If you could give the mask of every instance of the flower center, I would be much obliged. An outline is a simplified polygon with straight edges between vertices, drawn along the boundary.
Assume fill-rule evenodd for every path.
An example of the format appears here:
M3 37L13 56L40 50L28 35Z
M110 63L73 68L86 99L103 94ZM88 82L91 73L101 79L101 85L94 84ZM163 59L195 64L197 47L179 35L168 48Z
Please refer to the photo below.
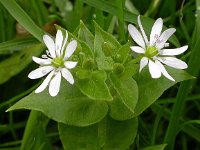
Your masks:
M58 57L57 57L53 59L51 63L52 63L53 66L57 68L62 67L64 67L64 62L62 58Z
M158 51L156 47L154 46L150 46L146 48L145 55L149 58L151 58L157 55L158 55Z

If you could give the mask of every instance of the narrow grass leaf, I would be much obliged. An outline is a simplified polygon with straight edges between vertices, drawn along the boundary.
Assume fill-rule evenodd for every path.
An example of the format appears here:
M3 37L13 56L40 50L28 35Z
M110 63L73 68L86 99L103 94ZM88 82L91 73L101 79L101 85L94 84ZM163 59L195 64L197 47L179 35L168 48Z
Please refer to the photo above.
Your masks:
M52 150L52 148L46 134L46 127L48 123L49 119L46 117L40 112L35 111L31 111L31 113L30 113L26 128L25 129L20 150L31 150L35 149L40 150Z
M43 50L44 50L44 46L40 44L38 45L36 45L29 47L29 51L27 51L27 48L23 49L21 52L17 53L6 59L0 62L0 84L4 83L9 80L9 79L22 71L28 64L32 62L32 56L36 56L40 55Z
M16 20L29 32L36 38L41 42L43 42L42 37L44 33L44 31L40 29L26 13L17 3L15 0L0 0L0 1L3 5Z

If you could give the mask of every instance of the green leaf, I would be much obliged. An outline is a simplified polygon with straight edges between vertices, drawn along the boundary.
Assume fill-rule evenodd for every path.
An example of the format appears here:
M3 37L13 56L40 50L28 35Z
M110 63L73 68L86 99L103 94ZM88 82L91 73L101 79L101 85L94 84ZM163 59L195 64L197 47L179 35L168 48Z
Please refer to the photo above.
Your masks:
M113 101L109 103L109 114L113 119L118 120L126 120L134 117L134 113L129 109L127 107L123 102L119 95L117 94L113 97Z
M94 50L94 36L93 35L89 30L84 24L81 20L80 22L80 25L78 33L78 38L81 40L86 42L90 48L90 49Z
M90 99L86 97L74 86L69 85L65 80L61 83L61 88L59 93L56 97L52 97L48 94L48 90L43 91L43 92L38 94L32 93L19 101L10 108L9 107L8 111L19 109L27 109L40 111L50 118L58 122L60 122L71 125L82 126L87 126L98 122L104 118L107 113L108 109L108 108L107 104L103 101L95 101Z
M83 0L83 2L95 8L103 11L113 15L113 17L114 15L115 17L118 12L117 8L118 9L113 2L106 1L94 0ZM147 35L150 35L151 30L152 26L155 21L156 20L154 20L150 18L145 17L141 17L143 28L144 26L145 31L147 31ZM124 10L124 20L135 24L139 24L137 22L137 19L138 15L132 13L125 9ZM177 38L175 37L177 36L172 35L172 37L168 40L171 42L177 47L180 47L180 44ZM165 26L164 29L166 29Z
M105 82L107 77L105 72L103 71L93 71L95 72L91 72L91 76L90 78L82 79L77 79L77 83L76 84L81 91L83 93L90 98L95 100L99 100L103 101L107 100L108 101L112 100L112 97L107 86Z
M167 144L163 144L159 145L151 146L141 149L144 150L164 150L164 148L165 148Z
M35 111L32 111L30 114L26 127L23 137L22 144L20 150L31 150L35 149L40 150L50 150L52 149L49 141L46 135L46 127L48 123L49 119L44 116L44 115L39 112Z
M136 81L131 78L130 78L126 80L120 80L120 78L116 75L112 73L111 73L109 77L111 83L114 88L118 94L119 96L119 98L114 99L118 101L118 102L114 102L114 101L110 103L111 107L110 105L111 111L110 109L110 114L114 119L121 120L130 119L129 116L133 117L133 115L130 115L134 113L134 109L137 103L138 99L138 87ZM126 109L124 113L121 109L118 108L124 108L125 105ZM130 112L130 114L125 113L129 110ZM119 102L120 99L121 102Z
M44 46L40 44L39 45L35 45L31 47L23 49L21 52L17 53L5 60L1 62L0 63L0 84L5 83L7 81L12 77L20 72L31 62L32 62L32 56L36 56L40 55L43 50L44 50Z
M28 37L24 38L16 39L0 43L0 54L5 54L9 53L9 54L14 52L15 51L20 51L24 49L25 48L27 48L36 44L38 44L38 42L35 38L31 37L27 38Z
M60 136L64 149L71 150L81 149L94 150L100 150L98 149L107 150L124 150L126 149L133 143L137 133L137 127L138 125L137 118L129 119L131 120L121 121L117 121L110 118L106 118L97 124L87 127L81 127L69 126L59 123L59 132Z
M104 31L98 24L94 22L95 30L95 34L97 34L97 33L101 35L99 36L103 36L102 37L105 42L110 42L114 47L115 49L116 47L116 50L120 47L122 46L120 44L115 37L107 32Z
M85 42L81 40L76 37L71 33L65 29L58 25L55 25L57 29L61 30L65 36L66 31L67 31L69 36L68 38L71 39L71 38L77 40L78 46L77 44L77 48L74 54L75 55L79 56L80 60L83 61L82 59L85 59L85 57L89 58L93 58L93 52L86 42Z
M160 97L163 93L165 91L172 86L178 82L194 78L183 70L180 70L172 68L166 66L166 68L169 73L176 81L176 82L171 81L163 76L161 78L157 79L152 79L148 70L146 69L142 72L140 74L137 80L136 80L138 84L140 94L139 95L138 103L137 104L135 110L135 116L137 116L143 112L146 109Z
M114 37L110 34L104 31L95 23L95 32L94 47L95 55L97 64L99 69L102 70L112 70L114 62L112 58L112 56L114 56L117 51L121 46L120 45Z
M119 48L119 49L116 54L115 59L115 61L123 64L125 63L128 57L131 50L130 49L130 43L128 43L126 44Z
M131 78L137 73L139 66L137 63L136 65L134 60L133 60L125 64L124 65L124 71L120 76L121 79L125 80Z

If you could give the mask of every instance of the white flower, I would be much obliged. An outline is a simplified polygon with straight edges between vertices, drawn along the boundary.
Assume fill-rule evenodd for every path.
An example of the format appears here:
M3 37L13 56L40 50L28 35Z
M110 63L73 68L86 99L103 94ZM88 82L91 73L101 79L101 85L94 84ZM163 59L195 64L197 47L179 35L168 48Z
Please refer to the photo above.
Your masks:
M142 55L142 58L140 62L140 66L139 73L147 64L152 78L157 78L161 77L161 73L162 74L167 78L173 81L175 81L168 73L165 68L163 64L178 69L185 69L187 68L187 64L179 59L178 59L172 56L177 55L178 55L184 52L188 49L188 45L179 48L171 49L164 48L169 46L169 43L166 43L170 36L177 30L173 28L170 28L161 33L163 25L163 20L160 18L157 19L154 24L152 28L150 36L150 40L149 41L144 31L143 27L141 23L140 16L138 16L138 26L139 24L140 31L137 30L133 25L129 24L128 26L128 30L130 34L133 39L139 46L132 46L130 47L133 51Z
M28 77L31 79L37 79L47 75L47 76L43 82L35 91L35 93L39 93L42 92L49 84L49 92L51 96L56 96L60 90L61 76L63 76L70 84L74 84L74 80L72 75L69 70L70 69L74 68L77 64L77 62L72 61L68 61L68 59L74 52L77 46L77 44L76 40L72 40L72 41L68 43L67 41L68 37L68 34L66 30L66 34L65 38L64 36L61 31L62 30L58 30L56 35L55 42L49 35L45 35L43 36L43 40L48 49L46 52L47 53L46 55L42 55L42 58L34 57L33 55L33 61L34 61L40 65L41 66L37 69L29 73Z

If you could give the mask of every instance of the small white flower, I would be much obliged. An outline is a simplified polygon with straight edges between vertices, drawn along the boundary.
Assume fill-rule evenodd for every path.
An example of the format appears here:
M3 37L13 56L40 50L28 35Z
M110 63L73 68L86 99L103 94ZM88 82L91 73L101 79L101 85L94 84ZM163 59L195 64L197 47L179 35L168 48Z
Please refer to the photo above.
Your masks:
M74 80L72 75L69 70L70 69L74 68L77 64L77 62L72 61L68 61L68 59L74 52L77 46L77 44L76 40L72 40L72 41L68 43L67 41L68 37L68 34L66 30L66 36L64 37L61 31L62 30L58 30L56 35L55 42L49 35L45 35L43 36L43 40L48 49L46 52L46 55L42 55L42 58L34 57L33 55L33 61L34 61L40 65L41 66L37 69L29 73L28 77L31 79L37 79L47 75L47 76L43 82L35 91L35 93L39 93L42 92L49 84L49 92L51 96L56 96L60 90L61 76L63 76L70 84L74 84Z
M169 43L166 43L170 36L177 30L173 28L170 28L161 33L163 25L163 20L160 18L157 19L154 24L152 28L150 36L150 40L149 41L144 31L143 27L141 23L140 16L138 16L138 23L140 30L139 32L133 25L129 24L128 26L128 30L130 34L133 39L139 46L132 46L130 47L133 51L142 55L142 58L140 62L140 66L139 73L147 64L152 78L160 78L162 73L166 78L167 78L173 81L175 81L168 73L165 68L163 64L178 69L185 69L187 68L187 64L179 59L178 59L172 56L177 55L178 55L184 52L188 49L188 45L179 48L171 49L164 48L169 46Z

